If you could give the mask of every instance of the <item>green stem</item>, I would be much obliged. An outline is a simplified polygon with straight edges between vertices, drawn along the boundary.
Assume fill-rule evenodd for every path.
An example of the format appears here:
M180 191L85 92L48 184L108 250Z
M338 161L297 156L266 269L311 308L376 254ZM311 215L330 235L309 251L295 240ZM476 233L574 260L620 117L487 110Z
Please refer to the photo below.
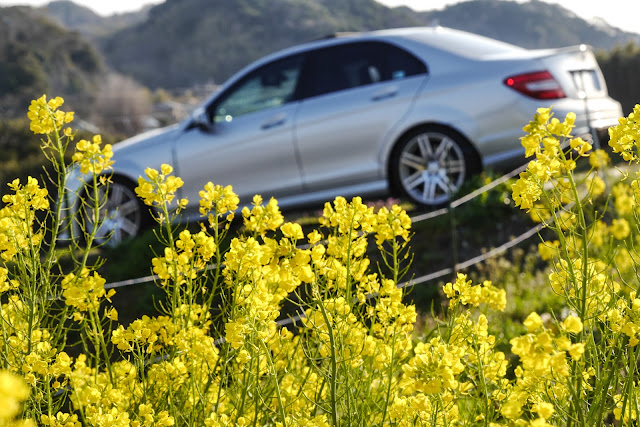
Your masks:
M264 342L265 341L260 340L266 355L269 366L272 371L276 390L276 394L278 402L278 406L283 427L287 427L286 418L286 414L284 408L284 404L282 399L281 392L274 363L271 356L270 351Z
M328 317L326 310L322 301L319 301L318 304L321 310L321 313L327 327L330 343L331 357L330 355L331 363L330 394L331 414L334 427L339 427L339 422L337 402L337 379L338 371L337 362L336 345L333 328Z
M623 353L622 349L618 348L619 343L619 339L616 339L616 345L614 346L615 356L613 363L607 363L611 360L607 357L606 361L601 369L609 374L606 376L604 383L601 383L594 395L596 396L595 404L597 408L597 412L595 420L591 420L592 424L602 422L603 412L607 403L607 395L610 385L613 381L614 374L617 374L617 368ZM606 354L611 354L611 352L607 352Z
M100 348L95 351L97 361L96 368L98 368L100 361L99 353L102 352L111 384L115 387L114 379L112 371L112 367L110 358L110 354L108 350L107 345L104 339L104 332L97 309L93 309L89 311L93 332L95 337L94 346L99 346Z

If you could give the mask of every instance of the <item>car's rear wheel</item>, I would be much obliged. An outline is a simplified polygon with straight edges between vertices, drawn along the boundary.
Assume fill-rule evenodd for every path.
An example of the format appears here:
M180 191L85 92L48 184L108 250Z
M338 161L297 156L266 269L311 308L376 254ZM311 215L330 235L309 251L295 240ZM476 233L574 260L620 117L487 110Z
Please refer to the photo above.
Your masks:
M446 128L432 127L419 130L411 133L401 140L394 150L391 161L391 185L404 196L421 205L430 206L437 206L445 204L454 195L459 191L466 178L477 171L478 166L474 150L462 136Z
M83 227L86 233L90 233L95 229L93 240L98 244L103 244L114 247L138 235L143 227L145 218L144 207L130 186L122 180L115 180L107 186L99 186L96 196L91 188L86 190L82 209ZM97 214L95 200L98 201Z

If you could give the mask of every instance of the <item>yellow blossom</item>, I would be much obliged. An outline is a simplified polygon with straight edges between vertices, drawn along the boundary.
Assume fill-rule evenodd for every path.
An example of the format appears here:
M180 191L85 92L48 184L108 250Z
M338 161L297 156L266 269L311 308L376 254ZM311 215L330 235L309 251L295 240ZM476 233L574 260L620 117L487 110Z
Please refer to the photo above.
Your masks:
M540 328L542 327L542 319L537 313L533 312L528 316L523 323L529 332L534 332Z
M546 402L541 402L534 404L532 407L532 411L538 414L541 418L545 419L545 420L550 418L553 414L554 412L554 408L553 404Z
M183 186L183 182L181 178L170 175L174 169L168 164L161 165L161 173L154 169L150 168L145 169L146 178L142 177L138 177L138 185L135 189L136 194L142 199L144 203L150 206L158 206L171 203L174 198L177 191Z
M200 199L200 214L206 217L212 210L214 215L219 216L234 212L238 208L239 200L238 196L233 191L232 186L215 185L209 181L199 193Z
M538 251L542 259L546 261L552 259L557 254L560 243L557 239L553 241L542 242L538 244Z
M591 166L596 169L602 169L611 163L611 159L606 151L602 149L598 149L593 151L589 157L589 162Z
M626 239L629 235L631 230L629 225L626 219L622 218L614 219L613 218L611 226L608 228L615 239L622 240Z
M565 331L571 333L580 333L583 329L583 324L580 318L576 316L570 315L563 321L562 326Z
M0 424L5 425L3 424L10 421L15 417L19 415L21 408L21 403L29 397L30 391L28 387L22 379L16 375L4 370L0 372Z
M60 131L65 124L73 120L74 113L66 113L58 109L65 101L60 97L53 98L47 102L46 95L43 95L36 100L31 101L27 115L30 120L30 129L37 134L49 134Z
M242 211L245 226L247 231L255 233L258 235L264 235L267 231L271 231L275 230L282 225L284 219L277 204L277 200L273 198L270 199L266 206L262 205L262 196L256 195L253 199L253 208L251 209L245 206Z
M534 177L526 172L520 173L520 178L512 185L513 199L516 205L523 209L528 211L533 207L535 202L540 199L542 192L541 186Z
M72 155L72 160L79 164L81 173L86 174L90 173L98 175L106 170L111 169L113 162L111 159L113 155L112 146L108 143L101 148L102 140L100 135L95 135L92 140L92 142L82 139L76 145L76 152Z

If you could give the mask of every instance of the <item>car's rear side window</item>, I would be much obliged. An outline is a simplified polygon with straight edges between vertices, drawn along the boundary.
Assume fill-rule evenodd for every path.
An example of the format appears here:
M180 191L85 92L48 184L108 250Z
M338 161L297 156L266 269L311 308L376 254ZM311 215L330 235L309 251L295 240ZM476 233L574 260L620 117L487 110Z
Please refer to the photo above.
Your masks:
M381 42L355 42L319 49L309 53L303 72L302 91L303 97L311 97L375 83L408 77L426 73L426 66L413 55L396 46Z

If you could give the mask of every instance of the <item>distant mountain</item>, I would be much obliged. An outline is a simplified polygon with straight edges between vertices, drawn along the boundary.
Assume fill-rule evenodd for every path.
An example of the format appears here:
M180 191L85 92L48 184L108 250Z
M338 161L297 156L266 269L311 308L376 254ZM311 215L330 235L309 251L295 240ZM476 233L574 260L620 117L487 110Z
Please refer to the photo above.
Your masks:
M78 32L93 39L107 36L125 28L141 23L147 19L149 9L151 5L146 6L135 12L116 14L110 16L104 17L87 8L68 0L57 0L49 3L41 10L64 27Z
M589 22L579 17L571 11L558 4L552 4L537 0L531 0L525 3L517 3L513 1L495 0L476 0L453 4L442 10L418 13L425 24L438 25L459 29L504 41L528 48L541 48L560 47L581 44L589 44L597 48L608 50L632 40L640 41L640 35L629 33L613 27L601 20Z
M358 31L418 25L440 25L465 30L529 48L558 47L586 43L602 49L609 49L640 37L599 23L589 23L563 7L534 0L524 3L500 0L475 0L449 6L442 10L419 13L405 7L389 8L371 0L167 0L149 10L148 20L117 32L105 39L102 48L111 66L151 87L187 87L197 83L221 82L247 63L267 53L337 31Z
M150 9L148 20L138 25L122 30L106 40L102 47L111 66L123 73L128 74L151 87L189 87L195 83L212 82L221 82L247 63L269 52L338 31L354 31L421 24L416 14L408 9L393 10L371 0L168 0Z
M5 118L24 114L30 100L45 93L55 94L63 96L75 106L77 112L82 113L82 107L89 105L99 86L99 80L105 69L103 59L91 43L82 38L79 34L65 29L46 18L32 8L16 6L1 9L0 20L0 117Z

